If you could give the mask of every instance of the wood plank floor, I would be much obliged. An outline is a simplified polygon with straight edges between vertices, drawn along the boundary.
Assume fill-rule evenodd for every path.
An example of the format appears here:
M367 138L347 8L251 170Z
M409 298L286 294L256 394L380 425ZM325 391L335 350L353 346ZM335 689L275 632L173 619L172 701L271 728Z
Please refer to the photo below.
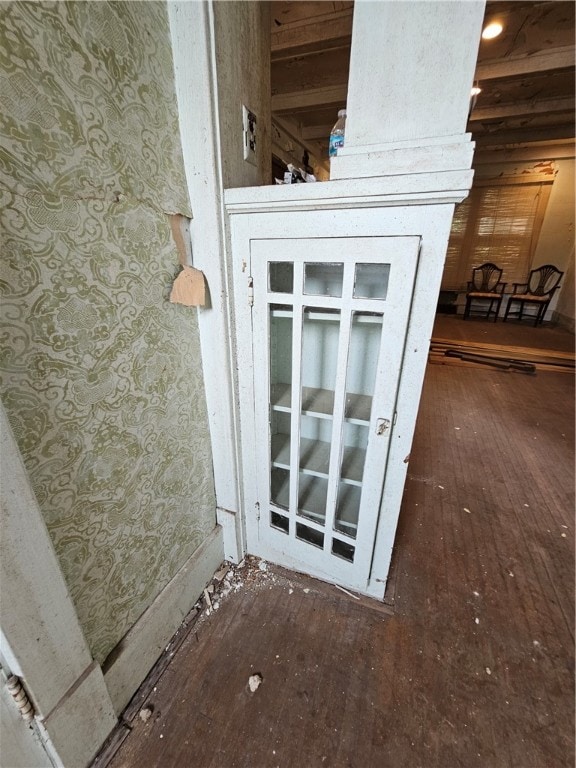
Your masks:
M562 768L574 765L574 386L572 376L550 373L527 376L490 370L429 365L395 545L393 615L376 612L332 588L325 590L307 578L247 568L242 587L225 598L217 611L199 623L184 642L146 701L155 709L148 723L135 718L133 729L112 760L111 768L268 768ZM248 675L257 672L264 680L253 694L247 689Z
M443 314L436 314L432 337L442 339L449 339L455 342L467 342L497 344L503 346L545 349L569 352L575 352L575 339L574 334L561 327L546 323L535 328L530 323L514 321L500 322L496 323L482 319L471 318L467 320L463 320L462 316Z

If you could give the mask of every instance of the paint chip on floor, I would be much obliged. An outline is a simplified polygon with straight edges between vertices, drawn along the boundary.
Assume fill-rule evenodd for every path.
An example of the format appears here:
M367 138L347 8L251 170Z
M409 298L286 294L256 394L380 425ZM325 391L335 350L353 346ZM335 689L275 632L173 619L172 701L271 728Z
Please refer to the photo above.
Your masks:
M262 675L258 673L250 676L248 682L249 689L253 693L258 689L263 681Z

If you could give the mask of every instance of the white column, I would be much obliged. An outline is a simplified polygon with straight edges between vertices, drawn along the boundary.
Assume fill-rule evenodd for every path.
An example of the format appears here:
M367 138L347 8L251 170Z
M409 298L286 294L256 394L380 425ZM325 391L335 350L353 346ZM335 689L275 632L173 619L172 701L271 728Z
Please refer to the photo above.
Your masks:
M331 178L349 178L456 169L471 160L471 151L454 145L470 144L470 137L465 133L485 3L481 0L462 2L432 1L428 2L404 2L355 0L348 96L345 147L331 163Z

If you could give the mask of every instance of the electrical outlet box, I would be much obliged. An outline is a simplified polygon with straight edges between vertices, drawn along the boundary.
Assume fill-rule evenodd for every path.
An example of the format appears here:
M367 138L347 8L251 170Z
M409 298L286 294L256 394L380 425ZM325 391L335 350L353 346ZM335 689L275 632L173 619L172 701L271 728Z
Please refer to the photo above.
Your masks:
M257 120L253 112L243 105L242 108L243 134L243 156L245 161L257 166L256 151L257 141L256 130Z

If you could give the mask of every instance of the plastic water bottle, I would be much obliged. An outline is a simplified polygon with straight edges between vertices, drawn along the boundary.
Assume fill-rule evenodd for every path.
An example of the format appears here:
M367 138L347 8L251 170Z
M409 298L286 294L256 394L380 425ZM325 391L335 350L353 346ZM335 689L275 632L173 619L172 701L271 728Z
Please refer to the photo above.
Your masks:
M338 149L344 146L345 132L346 112L345 108L338 111L338 119L331 132L329 142L329 157L335 157L338 153Z

